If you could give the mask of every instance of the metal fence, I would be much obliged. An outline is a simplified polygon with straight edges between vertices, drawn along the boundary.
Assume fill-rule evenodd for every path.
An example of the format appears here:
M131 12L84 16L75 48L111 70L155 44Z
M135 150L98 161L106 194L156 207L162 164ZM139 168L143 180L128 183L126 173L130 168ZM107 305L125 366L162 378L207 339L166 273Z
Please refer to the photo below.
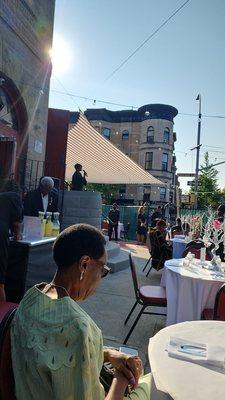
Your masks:
M120 216L120 221L124 224L125 229L127 225L129 222L130 224L130 228L127 237L128 240L136 240L137 222L137 218L139 206L119 206ZM203 218L203 224L205 224L207 219L207 209L197 209L199 210L191 209L181 209L179 210L180 216L182 219L186 216L191 217L189 216L194 217L195 215L202 216ZM112 206L110 205L102 205L102 220L107 219L109 211ZM153 209L148 209L150 210L146 210L146 215L147 213L151 214L152 210ZM175 219L174 217L174 221L170 221L171 223L175 223Z
M130 226L127 236L127 240L135 240L136 238L137 224L137 218L139 206L119 206L120 216L120 220L124 225L125 230L129 222ZM108 218L109 209L113 206L109 205L102 205L102 218L103 220Z

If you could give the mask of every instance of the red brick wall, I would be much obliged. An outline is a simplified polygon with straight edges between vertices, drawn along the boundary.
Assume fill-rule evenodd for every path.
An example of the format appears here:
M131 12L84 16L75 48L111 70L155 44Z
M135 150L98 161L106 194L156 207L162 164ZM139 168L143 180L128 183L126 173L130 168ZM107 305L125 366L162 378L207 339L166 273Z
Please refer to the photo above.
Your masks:
M44 172L46 176L50 176L61 179L61 189L63 186L65 172L66 152L68 131L70 115L70 112L66 110L52 109L50 108L48 112L47 138L46 145L45 166L45 170Z

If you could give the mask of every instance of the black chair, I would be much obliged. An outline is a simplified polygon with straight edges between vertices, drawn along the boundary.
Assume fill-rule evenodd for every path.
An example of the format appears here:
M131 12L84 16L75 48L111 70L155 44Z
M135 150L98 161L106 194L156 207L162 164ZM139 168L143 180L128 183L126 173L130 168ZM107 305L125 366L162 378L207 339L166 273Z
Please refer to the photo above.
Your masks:
M147 232L146 243L147 246L149 251L150 256L147 261L143 269L142 268L142 272L144 272L149 264L150 262L150 267L146 275L147 278L152 268L152 264L151 249L151 245L150 236L149 232Z
M143 273L149 264L150 262L150 267L146 275L147 278L152 268L152 257L150 256L145 265L143 269L142 270Z
M195 240L188 243L182 255L182 258L185 258L188 253L189 252L195 254L196 259L200 259L201 249L205 247L203 241L199 240ZM206 250L206 260L211 261L213 257L213 256L211 252L207 247Z
M141 304L141 309L138 314L123 343L126 344L137 323L140 318L142 314L165 315L167 314L162 313L148 311L150 312L144 311L148 307L167 307L166 293L164 288L159 286L155 286L147 285L139 287L136 271L135 265L132 259L131 254L129 254L129 259L132 277L134 288L136 300L124 323L126 325L129 319L137 305L137 304Z
M215 300L215 304L213 309L204 309L202 313L202 319L207 320L216 320L225 321L225 285L224 283L218 291Z

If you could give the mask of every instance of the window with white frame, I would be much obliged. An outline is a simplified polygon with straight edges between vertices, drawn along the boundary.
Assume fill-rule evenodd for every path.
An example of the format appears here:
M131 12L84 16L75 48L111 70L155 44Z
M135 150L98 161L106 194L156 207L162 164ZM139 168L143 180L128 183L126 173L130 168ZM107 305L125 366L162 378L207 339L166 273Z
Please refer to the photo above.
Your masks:
M150 170L152 169L153 159L153 152L146 152L145 157L145 170Z
M123 132L122 130L122 140L129 140L129 131L128 130L124 130Z
M163 142L167 144L169 144L170 138L170 131L168 127L167 126L164 130L163 138Z
M106 139L110 140L111 130L109 128L103 127L102 130L102 134Z
M147 143L154 143L154 130L153 126L149 126L147 130L147 137L146 139Z
M163 153L162 158L162 169L163 171L167 171L168 169L168 155L167 153Z
M165 187L161 187L160 190L160 201L165 201L166 199L166 188Z

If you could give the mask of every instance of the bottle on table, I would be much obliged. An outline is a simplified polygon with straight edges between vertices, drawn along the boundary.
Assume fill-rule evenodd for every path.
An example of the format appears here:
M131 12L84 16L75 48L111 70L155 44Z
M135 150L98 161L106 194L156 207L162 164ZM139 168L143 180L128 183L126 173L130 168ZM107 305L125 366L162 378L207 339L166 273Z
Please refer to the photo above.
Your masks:
M59 215L59 212L54 212L53 215L53 219L52 232L52 236L57 237L59 235L60 231Z
M52 214L51 212L47 212L46 215L45 233L45 236L52 236L52 230L53 226L51 218L52 218Z
M39 218L41 222L41 234L43 238L45 235L45 231L46 219L44 217L44 212L40 211L39 212Z

